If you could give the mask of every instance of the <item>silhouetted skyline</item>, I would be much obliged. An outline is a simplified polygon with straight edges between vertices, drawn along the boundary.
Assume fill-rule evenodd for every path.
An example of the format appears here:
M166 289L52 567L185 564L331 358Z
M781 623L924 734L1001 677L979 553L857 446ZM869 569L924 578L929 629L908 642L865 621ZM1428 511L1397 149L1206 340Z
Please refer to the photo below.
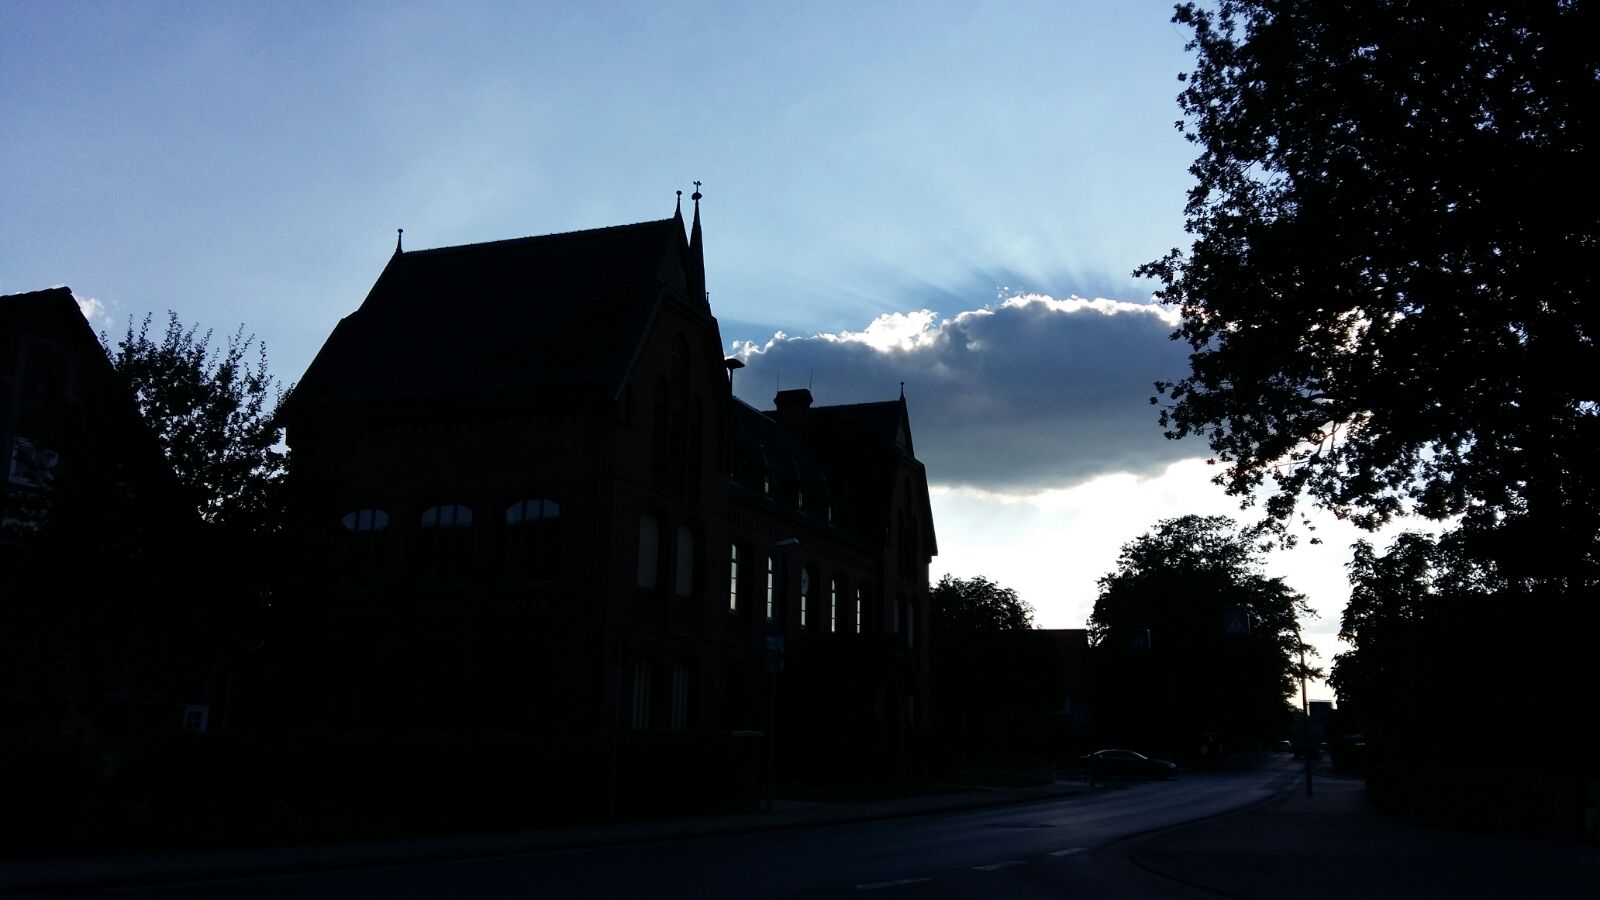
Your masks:
M0 294L70 283L98 329L117 335L128 318L173 308L183 320L228 334L240 323L267 342L275 375L297 381L332 325L357 307L403 226L407 248L419 249L657 219L674 191L704 181L709 289L727 339L750 365L734 379L740 397L765 406L776 387L813 386L839 401L892 395L899 381L922 428L942 546L932 574L987 575L1022 592L1046 627L1081 627L1119 546L1165 516L1237 510L1209 484L1203 445L1163 442L1147 399L1150 381L1182 375L1184 356L1131 268L1185 242L1180 216L1193 150L1173 128L1185 37L1165 4L1026 4L980 10L950 3L905 14L835 6L757 12L738 5L579 11L558 5L467 10L432 4L351 6L309 14L278 9L9 7L0 36L1 107L12 135L0 171L9 214L0 223ZM1328 659L1346 593L1342 567L1351 532L1272 563L1322 611L1307 633Z

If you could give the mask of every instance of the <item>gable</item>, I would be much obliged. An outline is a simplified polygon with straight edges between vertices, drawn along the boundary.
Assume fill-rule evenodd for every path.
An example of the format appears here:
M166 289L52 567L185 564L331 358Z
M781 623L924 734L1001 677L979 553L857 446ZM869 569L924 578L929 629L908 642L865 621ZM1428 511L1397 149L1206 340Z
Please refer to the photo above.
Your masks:
M656 305L666 296L682 297L687 287L682 220L676 218L595 230L420 251L396 252L359 309L339 322L286 404L286 420L321 411L361 415L516 406L554 398L570 403L614 398L648 329Z

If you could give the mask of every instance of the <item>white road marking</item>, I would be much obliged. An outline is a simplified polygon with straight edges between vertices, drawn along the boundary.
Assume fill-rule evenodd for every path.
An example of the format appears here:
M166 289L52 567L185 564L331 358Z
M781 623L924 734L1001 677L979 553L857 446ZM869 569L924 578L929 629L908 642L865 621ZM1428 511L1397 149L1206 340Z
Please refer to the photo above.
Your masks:
M990 871L1017 866L1025 864L1025 861L1017 860L1009 860L986 865L974 866L974 871Z
M928 878L920 877L912 877L889 881L853 885L854 889L859 890L874 890L900 886L928 881Z
M1082 847L1076 847L1050 852L1048 855L1052 857L1063 857L1083 852L1088 848Z

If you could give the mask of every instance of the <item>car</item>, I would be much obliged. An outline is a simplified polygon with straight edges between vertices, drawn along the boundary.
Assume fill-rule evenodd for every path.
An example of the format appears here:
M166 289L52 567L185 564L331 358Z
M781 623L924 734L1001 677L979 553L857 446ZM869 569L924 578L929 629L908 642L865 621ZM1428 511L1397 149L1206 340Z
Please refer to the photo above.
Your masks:
M1277 740L1274 745L1274 751L1280 753L1292 753L1294 749L1291 741L1287 740Z
M1092 777L1103 776L1166 778L1175 775L1178 767L1170 761L1148 757L1135 751L1122 749L1105 749L1080 757L1080 767Z

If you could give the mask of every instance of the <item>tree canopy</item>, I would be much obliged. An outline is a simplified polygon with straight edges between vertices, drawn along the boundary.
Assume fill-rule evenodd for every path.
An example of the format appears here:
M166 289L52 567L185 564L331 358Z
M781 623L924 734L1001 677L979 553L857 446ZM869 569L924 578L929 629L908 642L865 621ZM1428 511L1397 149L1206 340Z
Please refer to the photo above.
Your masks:
M1033 607L1019 598L1014 589L1002 587L984 576L962 579L946 574L930 592L930 630L935 634L975 634L1028 629L1033 627Z
M1451 3L1362 0L1336 5L1267 0L1178 5L1174 21L1192 29L1196 66L1183 80L1180 129L1200 149L1185 213L1193 243L1135 271L1160 280L1159 299L1181 306L1179 336L1193 348L1189 375L1157 386L1168 437L1204 436L1224 469L1217 481L1244 496L1270 481L1269 518L1282 523L1303 496L1371 528L1401 513L1461 519L1464 528L1499 535L1498 562L1531 577L1593 576L1600 523L1600 476L1595 463L1600 414L1589 373L1600 369L1600 306L1595 296L1600 190L1594 171L1600 92L1597 5L1574 0Z
M1094 653L1096 717L1114 738L1141 740L1148 746L1182 754L1211 735L1224 744L1248 744L1281 736L1287 724L1288 698L1300 673L1298 616L1312 614L1304 598L1278 579L1264 576L1254 532L1225 517L1191 515L1164 521L1123 547L1115 570L1103 577L1089 627Z
M205 524L232 526L249 532L279 528L286 454L278 449L282 432L273 419L284 394L269 372L265 346L239 328L219 351L211 346L212 333L183 328L176 313L170 312L166 328L158 338L150 335L151 317L147 315L136 330L132 322L111 355L112 367L131 387L144 418L155 433L176 476Z

